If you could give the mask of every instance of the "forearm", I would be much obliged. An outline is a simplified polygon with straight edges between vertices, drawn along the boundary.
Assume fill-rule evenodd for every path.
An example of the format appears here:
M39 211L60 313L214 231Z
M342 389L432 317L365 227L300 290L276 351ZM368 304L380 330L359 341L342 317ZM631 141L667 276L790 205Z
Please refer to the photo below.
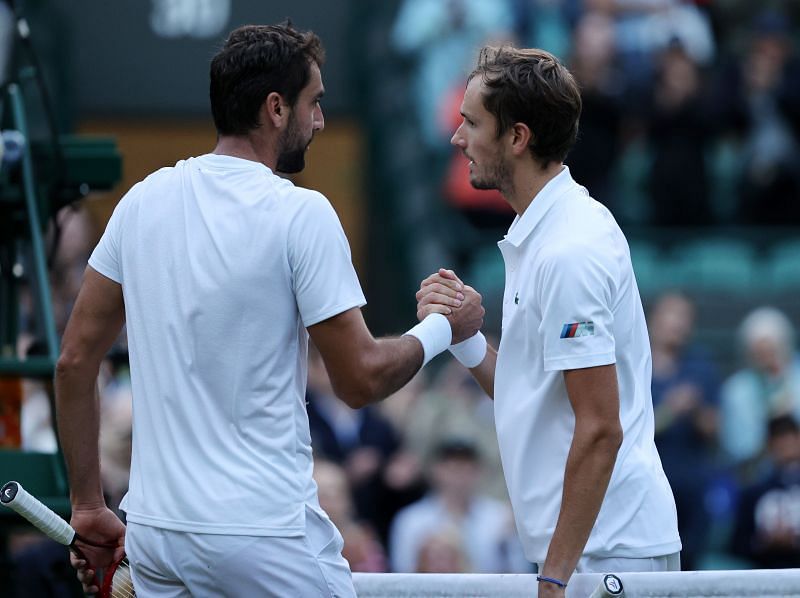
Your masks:
M359 408L382 399L393 393L409 381L424 363L449 347L453 340L452 326L449 320L441 314L431 314L401 337L375 339L367 328L360 310L353 308L307 328L309 333L320 352L331 380L335 394L352 408ZM463 334L465 330L472 335L482 326L483 311L478 302L461 312L463 323L456 328Z
M491 345L487 345L487 350L485 358L478 366L470 369L472 375L487 395L494 400L494 386L497 352Z
M577 425L566 464L561 508L555 530L549 547L542 574L566 581L572 574L583 551L602 504L615 463L620 440L617 434L593 430L581 430Z
M362 392L361 403L367 404L379 401L394 393L410 381L423 365L423 349L421 343L414 337L406 335L405 336L376 339L372 348L365 352L360 370L357 376L362 380Z
M98 447L99 425L99 407L95 389L100 362L118 335L124 321L124 304L121 285L87 267L83 283L64 333L60 357L56 366L55 383L57 426L68 471L73 511L76 505L91 507L104 504L100 480Z
M56 369L55 384L57 419L59 437L68 472L71 502L74 507L78 505L88 507L105 504L101 487L98 444L99 432L99 406L95 388L97 368L68 366L60 362Z

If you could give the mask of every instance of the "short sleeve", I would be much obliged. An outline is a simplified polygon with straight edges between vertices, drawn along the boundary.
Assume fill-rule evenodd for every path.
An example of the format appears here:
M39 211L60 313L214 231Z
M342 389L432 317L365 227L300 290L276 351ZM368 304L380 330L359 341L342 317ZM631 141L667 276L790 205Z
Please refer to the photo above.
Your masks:
M88 260L88 264L96 271L119 284L122 284L122 262L120 252L125 197L116 206L101 238Z
M355 307L363 306L366 302L353 266L350 248L338 217L327 199L319 193L306 190L307 195L291 224L288 239L288 251L293 287L299 312L305 328Z
M611 299L615 288L614 265L611 256L603 256L586 246L577 245L555 250L544 260L539 282L542 316L539 332L543 345L544 371L567 370L613 364L616 360Z

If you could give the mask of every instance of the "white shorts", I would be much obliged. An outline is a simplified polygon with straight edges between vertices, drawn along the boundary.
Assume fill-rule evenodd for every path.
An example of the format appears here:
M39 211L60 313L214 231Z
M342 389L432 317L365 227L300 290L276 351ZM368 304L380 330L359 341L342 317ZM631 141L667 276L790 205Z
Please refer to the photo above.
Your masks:
M586 556L582 556L579 560L575 570L576 573L613 573L636 572L657 572L680 571L680 553L657 557L637 558L606 558Z
M180 532L134 523L128 523L125 546L131 566L136 594L141 597L186 598L201 596L224 596L234 598L249 596L284 598L288 596L299 596L311 598L352 598L356 596L348 563L342 556L343 538L327 516L306 507L306 535L302 537L237 536Z
M602 557L582 556L579 560L574 573L614 573L637 572L657 572L680 571L680 553L656 557L634 558ZM544 563L538 563L538 569L540 572Z

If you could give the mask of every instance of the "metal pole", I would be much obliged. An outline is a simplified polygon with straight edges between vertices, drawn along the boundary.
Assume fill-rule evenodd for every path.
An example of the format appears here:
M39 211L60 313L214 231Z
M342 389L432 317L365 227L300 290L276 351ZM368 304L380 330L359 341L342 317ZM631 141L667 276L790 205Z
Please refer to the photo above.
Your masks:
M42 231L42 225L39 212L39 206L36 199L36 184L33 169L33 163L28 133L26 116L20 88L16 83L8 86L8 92L11 103L12 115L15 127L26 139L23 149L22 165L23 191L28 213L35 274L39 290L39 305L49 357L51 364L51 374L58 357L59 349L53 312Z

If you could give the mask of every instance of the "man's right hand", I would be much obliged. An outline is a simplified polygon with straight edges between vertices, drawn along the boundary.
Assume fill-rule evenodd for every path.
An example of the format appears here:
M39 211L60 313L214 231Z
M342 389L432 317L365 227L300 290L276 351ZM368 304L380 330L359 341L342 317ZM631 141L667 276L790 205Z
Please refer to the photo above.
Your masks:
M476 290L462 282L452 270L441 269L436 273L431 275L421 282L420 289L416 295L418 301L417 316L420 321L432 313L440 313L446 316L450 322L452 331L452 343L457 344L469 338L479 331L482 327L485 310L481 305L482 297Z
M115 514L104 505L85 508L73 506L72 515L70 522L73 528L82 536L105 547L98 547L83 543L79 540L76 544L86 558L81 558L72 553L70 555L71 564L77 571L77 575L83 586L84 592L89 593L95 593L99 592L95 576L97 569L102 569L123 557L124 551L125 526Z

